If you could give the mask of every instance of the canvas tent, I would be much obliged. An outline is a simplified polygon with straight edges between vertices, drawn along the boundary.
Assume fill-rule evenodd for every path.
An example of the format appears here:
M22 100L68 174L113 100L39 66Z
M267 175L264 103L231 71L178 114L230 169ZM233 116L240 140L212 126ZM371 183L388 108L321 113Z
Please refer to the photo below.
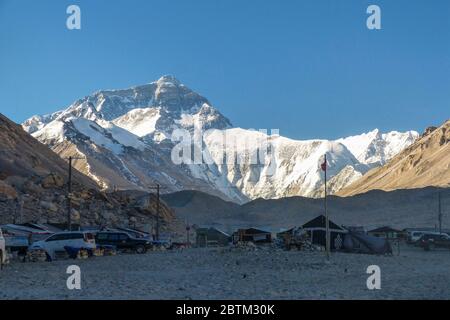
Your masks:
M306 223L301 227L308 232L312 243L318 245L326 247L326 217L323 215L321 215ZM334 223L333 221L329 220L330 244L331 250L341 250L343 247L344 238L348 231Z
M389 226L386 226L378 228L369 231L368 234L375 237L391 239L397 239L403 237L404 232L401 231L390 227Z
M268 243L272 242L272 236L271 232L265 230L254 228L250 228L248 229L240 229L236 232L233 235L233 241L234 243L239 242L243 242L264 243Z
M388 240L386 239L372 236L361 233L353 233L351 232L345 235L343 247L346 252L358 253L371 254L392 254L392 249Z
M198 247L219 246L227 246L231 241L231 236L224 232L214 227L202 227L196 229L196 244Z
M292 228L278 232L276 235L276 238L282 240L284 240L286 236L290 236L295 232L296 228L294 228L296 227Z

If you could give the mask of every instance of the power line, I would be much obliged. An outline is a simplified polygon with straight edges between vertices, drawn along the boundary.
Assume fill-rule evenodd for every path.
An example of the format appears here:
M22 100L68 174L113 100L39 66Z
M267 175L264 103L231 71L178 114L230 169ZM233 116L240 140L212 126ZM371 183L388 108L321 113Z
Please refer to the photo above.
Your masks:
M68 187L67 192L68 190L67 197L67 218L68 230L71 231L72 229L71 215L72 207L71 200L72 194L71 196L72 190L72 161L75 160L83 160L86 158L76 157L70 157L68 158L69 162L69 168L68 183Z
M157 186L149 186L148 189L157 191L157 205L156 228L156 233L155 238L156 236L156 241L159 241L160 230L160 190L162 189L167 189L159 184L155 185ZM149 204L149 206L151 202L151 198Z

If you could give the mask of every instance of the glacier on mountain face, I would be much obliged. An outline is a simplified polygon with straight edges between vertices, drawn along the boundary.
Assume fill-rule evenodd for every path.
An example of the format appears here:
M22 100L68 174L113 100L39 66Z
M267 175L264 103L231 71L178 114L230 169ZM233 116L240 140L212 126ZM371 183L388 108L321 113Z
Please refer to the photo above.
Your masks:
M122 90L103 90L76 101L66 109L46 116L35 116L22 123L25 130L60 154L73 150L86 156L86 164L78 169L93 177L104 188L114 187L145 189L147 185L157 182L167 186L169 191L192 189L211 193L236 202L244 202L250 199L295 196L319 197L323 195L324 174L319 167L325 153L329 157L329 192L334 193L353 182L373 167L382 165L416 140L419 135L413 131L402 133L395 131L383 134L379 130L334 141L322 140L298 141L257 131L236 128L206 99L188 88L172 76L164 76L157 81L144 85ZM200 147L203 155L211 161L207 163L175 165L171 160L171 151L175 144L170 139L174 130L181 129L193 134L198 130L204 133ZM261 148L269 151L261 154ZM225 155L232 155L227 160Z
M114 124L140 137L142 137L153 134L156 130L156 124L161 117L160 111L161 112L160 108L137 108L130 111L124 115L119 117L113 121Z

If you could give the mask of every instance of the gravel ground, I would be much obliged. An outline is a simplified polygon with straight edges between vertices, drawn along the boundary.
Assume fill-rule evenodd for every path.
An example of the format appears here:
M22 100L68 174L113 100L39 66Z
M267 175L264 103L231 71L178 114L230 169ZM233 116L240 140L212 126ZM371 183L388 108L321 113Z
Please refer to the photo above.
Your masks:
M69 260L50 263L26 263L14 262L0 273L0 299L218 299L222 300L239 299L450 299L450 251L436 251L426 252L418 248L402 247L400 255L390 257L337 253L333 254L330 262L326 262L324 254L319 252L305 252L264 249L253 251L244 251L240 249L192 249L181 251L153 252L143 255L122 255L110 257L98 257L87 260ZM69 291L66 286L67 275L66 268L74 263L81 268L82 290ZM381 290L369 291L366 285L367 277L366 270L369 265L378 265L381 269Z

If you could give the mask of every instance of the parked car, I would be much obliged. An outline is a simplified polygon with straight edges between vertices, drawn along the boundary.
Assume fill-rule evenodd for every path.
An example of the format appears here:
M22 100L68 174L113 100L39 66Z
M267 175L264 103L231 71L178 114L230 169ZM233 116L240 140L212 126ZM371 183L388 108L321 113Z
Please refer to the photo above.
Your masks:
M152 244L150 240L146 239L141 239L135 238L125 232L100 232L96 234L96 243L99 245L107 245L116 247L119 250L132 250L139 254L146 253L148 249L152 248Z
M446 234L425 234L419 239L418 244L427 251L433 248L443 248L450 249L450 237Z
M3 236L3 234L1 228L0 229L0 269L2 269L4 264L6 264L7 255L6 248L6 244L5 239Z
M422 236L427 235L440 235L440 233L439 232L423 231L413 231L408 234L408 238L407 241L412 244L419 245L418 241L419 241Z
M3 236L5 240L5 243L7 251L12 252L10 253L16 252L20 255L26 255L27 250L30 244L29 241L29 237L21 235L15 235L10 233L6 230L3 229Z
M83 249L94 250L96 246L95 238L93 234L89 232L83 232L63 232L54 234L44 240L33 243L27 250L36 250L43 249L47 254L49 260L55 259L55 253L59 251L66 251L65 247L70 247L74 248Z

